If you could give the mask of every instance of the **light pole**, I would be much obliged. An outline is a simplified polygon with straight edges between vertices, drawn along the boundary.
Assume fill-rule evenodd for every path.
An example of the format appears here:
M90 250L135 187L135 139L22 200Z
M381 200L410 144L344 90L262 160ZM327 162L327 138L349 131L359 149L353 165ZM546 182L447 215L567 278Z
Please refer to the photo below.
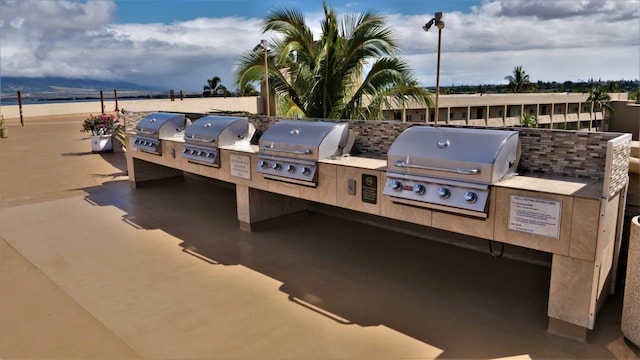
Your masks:
M439 118L439 94L440 72L440 67L441 45L442 30L445 26L443 19L443 12L436 12L434 17L425 24L423 28L427 33L434 24L438 27L438 38L437 61L437 69L436 86L435 109L435 124L437 125Z
M270 115L270 101L268 73L268 53L267 40L263 39L253 50L255 51L262 50L264 55L265 78L266 105L266 116L269 117Z

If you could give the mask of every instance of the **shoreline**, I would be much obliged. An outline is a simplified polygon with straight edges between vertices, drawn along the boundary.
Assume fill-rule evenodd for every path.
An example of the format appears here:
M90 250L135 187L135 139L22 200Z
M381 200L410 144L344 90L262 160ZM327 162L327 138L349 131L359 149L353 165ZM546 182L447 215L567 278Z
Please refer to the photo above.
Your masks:
M118 109L124 109L128 111L147 111L151 112L158 111L193 113L206 113L214 111L240 111L256 114L262 112L262 99L258 96L251 97L219 97L174 99L142 99L118 101ZM116 113L116 103L112 100L105 100L102 104L100 100L84 102L66 102L43 104L30 104L22 106L22 114L25 123L39 117L78 114L97 114L102 113L104 104L104 113ZM8 123L19 123L20 117L20 110L19 105L1 105L0 113Z

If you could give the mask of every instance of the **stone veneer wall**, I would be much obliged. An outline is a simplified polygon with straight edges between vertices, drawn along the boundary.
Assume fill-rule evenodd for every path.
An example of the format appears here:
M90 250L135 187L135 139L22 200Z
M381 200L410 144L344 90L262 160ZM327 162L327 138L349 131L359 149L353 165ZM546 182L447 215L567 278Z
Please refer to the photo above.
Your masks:
M523 173L540 173L559 176L585 178L602 181L604 177L608 141L621 135L616 133L586 132L512 127L502 129L519 131L522 153L518 172ZM405 123L394 121L381 121L349 120L349 127L356 137L351 153L358 156L375 157L384 159L392 143L401 132L412 126L425 125L420 123ZM628 165L630 142L623 142L614 148L613 171L610 193L614 194L625 185L628 172ZM252 142L256 143L260 135L272 125L282 119L277 117L249 116L249 120L256 128L256 134ZM135 123L147 114L142 113L127 113L127 131L134 131ZM207 114L185 114L186 117L193 121ZM342 122L345 120L326 120L322 121ZM318 121L321 119L303 119L307 121Z
M603 180L606 160L607 142L620 134L612 133L564 131L560 130L517 128L512 128L519 131L522 150L520 167L527 172L550 174L562 176L590 178L596 180Z
M631 136L628 140L620 142L614 145L612 151L612 159L611 178L608 191L609 197L613 196L625 187L628 182L629 163L631 148Z

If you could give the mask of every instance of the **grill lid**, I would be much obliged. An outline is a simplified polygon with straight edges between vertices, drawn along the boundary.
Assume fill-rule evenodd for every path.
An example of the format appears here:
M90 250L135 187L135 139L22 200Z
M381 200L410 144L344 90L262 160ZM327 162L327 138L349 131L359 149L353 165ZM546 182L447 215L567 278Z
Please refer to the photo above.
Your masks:
M150 114L141 119L136 125L136 132L139 135L163 138L161 137L171 137L185 128L185 118L184 114L166 113L159 112Z
M241 117L207 116L199 119L191 124L185 131L185 142L211 146L221 146L234 144L237 140L250 139L255 129L249 123L247 118Z
M518 132L501 130L414 126L406 130L397 137L390 148L388 154L388 171L399 173L459 180L480 183L492 184L513 173L517 167L518 157Z
M264 132L259 141L259 149L262 154L312 160L323 159L346 152L345 148L347 143L348 135L348 123L317 122L292 120L283 120L270 127Z

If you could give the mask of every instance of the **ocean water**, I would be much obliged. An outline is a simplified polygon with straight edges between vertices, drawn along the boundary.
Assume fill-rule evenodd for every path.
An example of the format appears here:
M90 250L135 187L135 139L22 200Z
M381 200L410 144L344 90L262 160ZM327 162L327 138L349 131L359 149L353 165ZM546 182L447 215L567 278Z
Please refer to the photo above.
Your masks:
M100 101L100 94L95 92L78 94L68 93L54 93L41 93L22 94L22 105L45 104L85 102L93 102ZM118 101L131 100L160 99L170 99L170 93L131 91L118 91ZM0 96L0 106L18 105L18 101L17 94L13 93L2 93ZM105 92L103 98L105 102L114 102L113 92ZM201 97L200 93L183 93L183 97ZM174 93L175 98L179 98L179 92Z
M38 104L48 104L78 102L93 102L100 101L100 99L54 99L32 99L28 98L26 99L22 98L22 106ZM16 99L0 99L0 106L4 106L19 105L18 100ZM104 99L104 101L113 101L113 98L109 99ZM130 100L135 100L134 98ZM126 99L129 100L129 98Z

